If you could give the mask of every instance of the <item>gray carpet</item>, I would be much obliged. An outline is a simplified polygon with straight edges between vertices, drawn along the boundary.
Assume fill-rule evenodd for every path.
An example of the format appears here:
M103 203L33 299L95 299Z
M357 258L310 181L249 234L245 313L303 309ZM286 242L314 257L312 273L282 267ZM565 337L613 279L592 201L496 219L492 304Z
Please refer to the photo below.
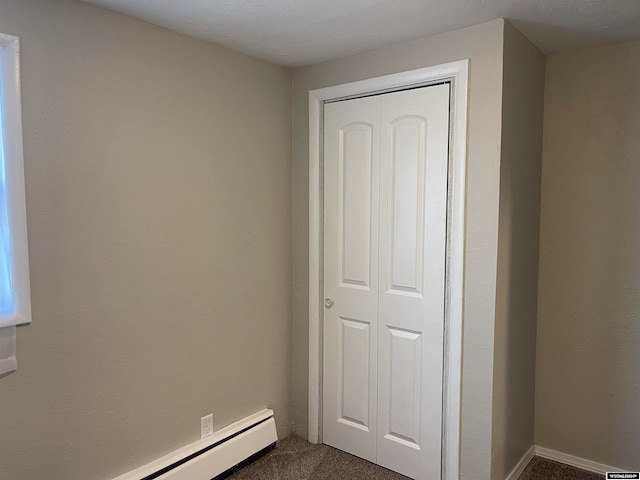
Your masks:
M331 480L335 479L346 480L407 480L407 477L378 466L359 458L325 445L313 445L298 437L293 435L278 442L277 448L273 450L264 457L245 467L228 478L228 480Z
M228 480L334 480L407 480L407 477L368 462L359 458L325 445L313 445L298 437L293 435L278 442L277 448L255 462L245 467L228 478ZM529 464L518 480L602 480L602 476L583 471L566 465L535 457Z
M603 480L604 476L589 472L573 467L553 461L538 457L534 457L518 480L538 480L542 479L549 480Z

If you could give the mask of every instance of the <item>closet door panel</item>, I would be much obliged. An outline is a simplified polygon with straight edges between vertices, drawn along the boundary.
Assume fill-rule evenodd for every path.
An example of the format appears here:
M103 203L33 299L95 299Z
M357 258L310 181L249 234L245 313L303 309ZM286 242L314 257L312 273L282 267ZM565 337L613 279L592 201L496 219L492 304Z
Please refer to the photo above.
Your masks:
M380 100L378 96L329 104L325 106L324 172L324 291L329 305L324 310L323 387L323 442L373 462L376 462L377 403L378 237L379 190Z
M445 266L449 120L449 85L441 85L381 95L380 227L379 274L378 422L377 463L415 479L435 479L441 476L442 403L442 375L443 369Z

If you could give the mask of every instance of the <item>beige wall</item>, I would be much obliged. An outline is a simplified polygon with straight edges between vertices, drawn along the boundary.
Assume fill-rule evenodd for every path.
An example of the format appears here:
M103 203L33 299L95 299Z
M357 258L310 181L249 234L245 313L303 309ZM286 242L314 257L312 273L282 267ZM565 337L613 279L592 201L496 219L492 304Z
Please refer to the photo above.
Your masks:
M26 184L34 324L18 329L18 372L0 379L0 478L19 480L108 479L199 438L199 417L213 411L216 429L265 407L274 407L280 435L290 431L289 407L291 372L291 76L288 70L97 8L64 0L0 0L0 31L21 36Z
M492 479L504 480L534 443L534 408L537 302L540 177L542 151L542 126L545 59L540 51L509 23L505 21L502 121L502 152L501 159L497 289L493 389L492 464Z
M503 20L498 20L483 25L304 68L294 71L294 132L293 137L294 203L294 352L293 417L296 431L306 436L307 420L308 347L308 90L469 58L470 69L467 234L466 257L462 437L462 469L464 477L476 480L489 479L491 463L491 432L493 337L496 294L495 290L497 245L501 115Z
M544 126L538 332L536 385L536 444L621 468L640 470L640 320L640 254L640 187L640 42L550 55L547 60Z
M470 57L469 144L462 426L462 474L469 479L505 478L533 440L533 354L535 343L540 114L543 67L542 55L507 22L499 21L296 70L293 76L293 183L291 176L291 76L287 70L100 9L64 0L0 0L0 31L21 36L26 181L34 324L18 331L19 371L0 380L0 478L107 479L199 438L199 417L213 411L216 429L264 407L274 407L281 437L293 427L306 436L308 363L308 90ZM633 207L640 202L638 191L640 43L549 55L546 78L534 437L538 444L619 467L636 469L640 442L637 406L640 402L637 310L640 222Z

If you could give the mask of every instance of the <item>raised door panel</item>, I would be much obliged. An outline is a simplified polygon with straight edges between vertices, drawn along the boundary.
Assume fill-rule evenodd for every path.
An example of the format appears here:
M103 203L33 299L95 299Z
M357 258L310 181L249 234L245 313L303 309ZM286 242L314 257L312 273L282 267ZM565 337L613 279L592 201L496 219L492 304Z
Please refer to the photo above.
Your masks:
M371 124L357 122L342 127L339 132L339 173L338 189L339 201L338 210L340 230L338 236L340 240L338 244L341 278L343 286L369 289L371 270L371 224L372 210L371 200L372 184L371 186L373 151L373 128Z
M370 323L345 318L341 318L342 327L340 331L340 349L339 364L340 376L338 388L339 388L338 421L342 423L368 432L370 423L370 394L369 390L370 378L370 349L372 345L370 331Z
M426 119L418 116L405 116L391 122L388 129L390 147L388 160L391 175L389 189L389 200L391 204L389 210L391 216L388 245L389 249L388 258L390 262L389 271L389 283L386 288L395 293L405 293L420 294L422 290L423 248L425 181Z
M387 431L383 432L385 438L411 448L418 449L420 444L421 380L422 335L420 333L388 327L387 340L389 344L390 355L389 362L389 407L387 413L388 417L385 423L388 427Z

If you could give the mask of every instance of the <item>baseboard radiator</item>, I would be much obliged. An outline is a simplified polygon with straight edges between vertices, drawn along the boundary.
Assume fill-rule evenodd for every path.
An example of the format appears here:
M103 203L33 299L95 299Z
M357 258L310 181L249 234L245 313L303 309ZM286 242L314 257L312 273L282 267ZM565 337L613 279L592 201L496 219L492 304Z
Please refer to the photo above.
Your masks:
M273 415L273 411L265 409L231 425L207 437L126 474L119 476L112 480L209 480L217 478L224 478L238 466L275 446L277 439L277 434Z

